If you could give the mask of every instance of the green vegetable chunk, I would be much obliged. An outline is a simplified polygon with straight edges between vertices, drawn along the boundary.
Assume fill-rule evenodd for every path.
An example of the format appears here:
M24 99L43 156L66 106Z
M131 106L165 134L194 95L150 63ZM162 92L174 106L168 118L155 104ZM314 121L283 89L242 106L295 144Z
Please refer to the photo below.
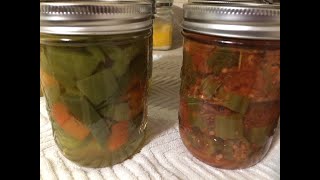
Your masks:
M79 80L84 78L92 74L97 67L99 63L105 59L101 55L97 54L98 50L98 47L91 47L89 52L84 50L80 48L60 47L50 46L46 46L45 53L47 58L43 58L43 61L47 60L47 62L43 62L44 66L51 66L46 69L50 69L49 73L53 75L57 80L65 86L75 86L75 80ZM95 49L97 50L92 50Z
M236 112L243 114L245 114L248 108L250 102L249 98L232 93L228 93L222 90L220 90L219 94L216 96L223 101L222 104L224 106Z
M99 60L99 62L104 61L106 59L104 54L101 48L97 46L89 46L85 48L87 49L86 50L95 58Z
M43 93L46 98L46 100L48 104L49 108L53 104L59 99L60 95L60 89L58 83L57 85L51 86L44 88Z
M91 132L96 139L100 146L103 148L106 146L106 140L107 138L110 134L111 133L109 128L110 128L111 121L105 121L104 119L100 119L100 120L94 123L92 123L89 125L88 126L91 131Z
M86 96L87 96L90 101L95 105L97 105L111 97L115 95L119 89L118 84L115 77L110 69L106 69L104 70L84 79L79 81L77 81L77 86L82 93Z
M46 51L44 46L40 46L40 67L46 71L47 72L49 72L49 68L50 68L48 64L48 62L45 52Z
M68 109L75 117L86 125L88 125L92 123L94 123L100 120L101 118L99 115L91 105L86 99L86 98L82 96L70 95L66 94L61 96L62 101L68 108Z
M66 104L70 112L86 126L91 130L92 135L96 138L100 145L104 146L105 145L107 136L111 133L109 129L111 125L109 124L112 122L107 121L99 115L89 102L87 101L85 97L75 96L63 95L62 97L62 101Z
M120 77L117 77L119 89L120 94L122 94L126 93L127 89L128 91L128 86L130 85L130 81L132 81L132 73L128 72L130 71L125 71L127 72L125 73Z
M215 97L221 100L221 105L222 105L236 112L243 114L247 111L249 104L249 98L245 97L246 96L241 96L231 92L225 92L223 88L220 88L222 84L222 83L217 80L212 76L209 76L203 80L200 89L202 93L205 97L210 99L214 97Z
M188 97L187 99L187 103L188 105L196 107L200 105L199 104L201 101L199 99L191 97Z
M214 121L215 131L215 135L225 140L230 139L240 138L243 137L243 122L242 115L236 114L235 115L223 116L216 116L215 120Z
M198 112L191 112L189 116L190 123L191 123L193 127L197 127L201 130L204 131L204 129L206 129L208 127L204 120L202 119L201 118Z
M200 129L196 127L193 127L192 130L192 132L187 134L187 137L192 147L193 146L195 148L199 149L203 149L203 146L206 139L203 138L203 134L202 134Z
M121 103L117 104L111 104L108 106L104 108L99 111L104 117L107 117L112 119L116 121L124 121L129 120L129 111L130 111L128 103Z
M230 160L234 160L234 155L232 145L233 147L233 143L228 141L226 142L224 143L226 144L224 144L222 152L224 159Z
M218 154L222 152L224 148L224 143L222 139L218 138L213 138L211 139L212 138L208 139L208 143L207 154L209 155Z
M212 68L212 72L216 75L219 75L222 69L225 68L229 68L235 66L237 66L239 62L240 52L236 51L229 50L225 48L219 48L213 52L209 57L208 61L207 62L208 66Z
M204 79L201 85L201 91L206 98L211 98L215 96L217 94L218 90L218 89L221 85L221 83L214 79L213 78L212 76L209 76L205 79Z
M263 127L253 128L248 129L246 133L245 134L246 138L250 141L248 142L256 144L259 146L263 146L266 142L268 139L268 135L270 131L270 127L268 125L267 127Z
M187 100L188 116L189 114L188 119L190 123L193 127L197 127L201 130L203 130L207 128L208 126L204 120L201 117L199 113L200 111L200 101L194 98L188 98Z
M126 72L128 68L130 63L133 59L139 52L139 48L135 46L129 46L125 48L121 48L116 46L112 47L104 47L103 49L105 53L106 54L107 54L109 58L113 60L112 72L113 72L116 77L120 77Z
M65 94L73 96L83 96L83 94L79 91L80 90L75 87L66 87L65 90Z

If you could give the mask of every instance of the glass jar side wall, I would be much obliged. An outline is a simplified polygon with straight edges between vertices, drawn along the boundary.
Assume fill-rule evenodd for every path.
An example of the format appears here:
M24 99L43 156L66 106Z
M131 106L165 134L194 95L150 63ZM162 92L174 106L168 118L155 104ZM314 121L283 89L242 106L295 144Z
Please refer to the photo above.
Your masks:
M228 169L236 169L249 167L260 161L264 156L268 150L277 124L280 113L280 41L270 41L235 39L204 35L187 31L183 31L184 40L183 51L183 65L181 71L180 106L179 113L179 122L180 132L183 142L193 155L203 161L213 166Z
M145 114L147 95L147 85L149 66L149 57L151 30L136 33L119 35L97 36L70 36L41 34L40 51L40 77L43 93L46 99L48 111L52 125L54 139L62 154L70 160L82 166L91 167L104 167L116 164L126 159L139 150L143 140L146 121Z

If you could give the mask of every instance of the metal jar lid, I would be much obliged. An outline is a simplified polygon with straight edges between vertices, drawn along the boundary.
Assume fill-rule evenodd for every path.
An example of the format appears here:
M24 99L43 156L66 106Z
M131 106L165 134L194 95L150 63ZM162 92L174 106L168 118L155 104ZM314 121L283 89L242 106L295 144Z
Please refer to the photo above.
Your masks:
M129 0L125 1L112 1L81 1L59 2L44 2L40 3L40 32L43 33L56 34L79 35L89 34L92 35L119 34L141 31L152 28L152 5L150 2Z
M192 3L184 4L184 10L183 14L184 18L182 25L183 29L204 34L235 38L256 39L280 40L280 4L251 3L243 2L225 2L227 3L220 2L208 1L201 3Z

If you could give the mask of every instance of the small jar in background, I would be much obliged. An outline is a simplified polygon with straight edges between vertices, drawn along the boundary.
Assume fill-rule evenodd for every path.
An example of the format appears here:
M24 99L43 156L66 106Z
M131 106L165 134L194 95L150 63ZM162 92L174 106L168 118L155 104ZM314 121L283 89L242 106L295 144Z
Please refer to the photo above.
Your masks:
M152 8L151 3L129 1L121 3L114 1L82 1L65 3L55 2L40 3L40 81L46 102L55 142L61 153L68 159L81 166L98 168L113 165L121 162L130 157L140 149L145 135L146 120L148 78L150 70L150 55L152 32Z
M181 71L180 106L179 113L179 129L183 143L194 156L204 162L215 167L226 169L238 169L250 167L261 161L268 151L279 121L280 109L280 6L254 3L225 3L204 2L200 3L190 3L184 5L184 17L182 34L184 38L183 51L183 65Z
M172 0L157 0L156 3L156 12L154 20L153 29L153 49L156 50L169 50L172 46L173 23L173 21Z

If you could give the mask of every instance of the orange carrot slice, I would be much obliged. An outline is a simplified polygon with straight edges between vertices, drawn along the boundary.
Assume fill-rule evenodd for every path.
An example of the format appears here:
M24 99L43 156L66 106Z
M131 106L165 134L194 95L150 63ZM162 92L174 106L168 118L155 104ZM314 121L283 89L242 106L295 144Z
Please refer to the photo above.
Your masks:
M90 131L79 121L72 115L69 113L67 108L64 104L59 102L60 103L55 103L52 107L51 115L52 115L54 119L65 132L75 138L79 140L82 140L89 135Z
M60 102L53 104L51 111L51 114L53 117L57 122L61 127L67 120L71 119L72 116L71 115L68 111L67 107L62 103Z
M83 140L84 139L89 135L90 131L79 121L76 118L72 117L69 119L61 126L64 131L73 137L79 140Z
M110 151L114 151L118 149L128 141L128 135L129 121L120 121L112 126L112 131L109 139L108 148Z
M42 85L45 89L47 87L54 86L58 85L58 83L53 76L51 76L41 69L40 70L40 77L42 84Z

